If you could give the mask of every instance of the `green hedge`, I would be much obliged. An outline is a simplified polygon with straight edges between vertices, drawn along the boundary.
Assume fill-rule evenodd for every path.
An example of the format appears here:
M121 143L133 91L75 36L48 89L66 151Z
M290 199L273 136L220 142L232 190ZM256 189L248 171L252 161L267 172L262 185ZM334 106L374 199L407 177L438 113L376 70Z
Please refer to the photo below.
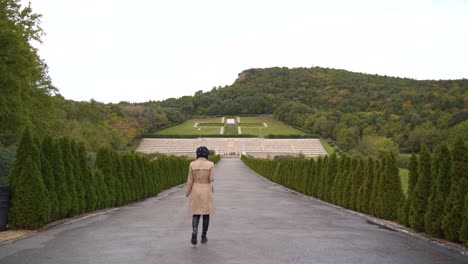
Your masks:
M219 162L221 158L221 157L220 155L216 155L214 156L209 156L209 160L215 163L215 164Z
M239 126L244 127L264 127L264 124L262 123L246 123L240 122L242 123L238 123Z
M167 135L159 134L145 133L141 136L144 138L198 138L201 136L196 134L190 135L183 135L175 134ZM236 138L252 138L257 137L259 136L248 134L241 134L229 135L223 134L225 135L219 134L211 134L205 135L205 134L201 137L208 138L223 138L227 137Z
M299 135L301 134L268 134L264 137L266 138L275 139L290 138L294 139L295 138L319 138L319 136L315 134Z
M6 148L0 147L0 184L5 184L6 182L6 178L13 165L15 158L15 153L16 151L11 148Z
M198 125L198 127L209 126L217 126L219 127L224 126L224 123L219 122L217 123L212 122L208 122L206 123L198 123L197 127Z
M418 158L415 154L411 157L408 165L409 177L408 196L403 195L396 157L391 154L386 154L378 160L368 157L366 159L344 155L338 157L335 153L328 157L313 159L291 159L279 161L264 159L257 159L245 156L241 157L245 164L258 173L272 181L297 191L346 208L401 223L421 232L437 237L443 238L456 242L463 242L468 245L468 210L467 206L468 202L468 151L463 140L459 139L450 152L448 147L443 144L439 145L432 155L424 145Z
M17 151L16 158L11 171L7 179L11 189L11 201L9 209L9 220L8 227L16 229L35 229L53 221L100 209L123 205L156 195L163 190L184 183L187 177L190 160L186 158L159 156L151 161L148 157L133 152L121 154L109 148L100 148L96 156L95 167L89 167L88 157L83 144L79 144L70 138L53 138L49 136L41 140L31 135L30 131L26 129ZM216 161L220 157L213 156Z
M171 134L163 135L165 134L143 133L142 136L144 138L199 138L200 136L201 135L195 134L189 135ZM268 134L264 137L273 139L278 138L278 139L287 138L319 138L318 135L314 134L301 135L299 134ZM258 137L257 135L247 134L230 134L232 135L224 134L209 134L205 135L205 134L201 136L203 137L208 138L222 138L226 137L241 138L253 138Z

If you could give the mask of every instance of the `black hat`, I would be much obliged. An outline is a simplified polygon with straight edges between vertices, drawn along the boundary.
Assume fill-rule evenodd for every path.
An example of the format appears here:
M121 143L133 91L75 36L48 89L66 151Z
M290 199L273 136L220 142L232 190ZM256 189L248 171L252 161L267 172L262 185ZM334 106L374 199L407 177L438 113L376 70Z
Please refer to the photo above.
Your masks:
M204 146L201 146L197 148L196 152L197 158L203 157L207 159L208 159L209 152L208 148Z

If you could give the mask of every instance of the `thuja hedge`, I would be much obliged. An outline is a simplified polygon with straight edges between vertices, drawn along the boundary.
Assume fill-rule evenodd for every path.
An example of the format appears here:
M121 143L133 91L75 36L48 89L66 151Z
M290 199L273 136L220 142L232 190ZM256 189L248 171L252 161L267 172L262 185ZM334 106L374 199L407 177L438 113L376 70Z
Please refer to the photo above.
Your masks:
M143 133L142 136L144 138L198 138L201 136L198 134L185 135L179 134L169 134L165 135L165 134L144 133ZM204 134L200 137L209 138L223 138L227 137L232 138L253 138L258 137L257 135L247 134L230 134L232 135L224 134Z
M300 139L302 138L306 139L311 138L318 138L320 137L316 134L307 134L303 135L299 134L268 134L264 137L267 138L274 139L291 138L296 138Z
M241 158L251 169L272 181L297 191L346 208L375 216L381 218L395 221L408 226L419 232L423 232L436 237L443 238L456 242L463 242L468 246L468 149L461 138L450 150L446 145L442 144L437 147L432 155L427 148L423 146L419 157L413 154L410 160L409 169L409 187L407 197L403 194L396 157L391 154L386 154L379 159L344 156L338 157L334 154L329 157L321 157L317 159L294 159L279 161L264 159L257 159L245 156Z
M209 158L209 160L215 163L215 164L219 162L221 158L221 157L220 155L216 155L214 156L210 155Z
M7 179L12 191L9 212L9 228L18 229L35 229L53 221L100 209L123 205L156 195L163 190L180 184L186 181L190 160L186 158L161 156L151 160L145 156L133 152L122 155L108 148L102 148L98 151L94 168L89 167L88 157L83 144L80 144L69 138L53 138L48 136L40 140L32 135L29 131L25 130L18 148L15 162ZM214 161L220 157L215 155Z

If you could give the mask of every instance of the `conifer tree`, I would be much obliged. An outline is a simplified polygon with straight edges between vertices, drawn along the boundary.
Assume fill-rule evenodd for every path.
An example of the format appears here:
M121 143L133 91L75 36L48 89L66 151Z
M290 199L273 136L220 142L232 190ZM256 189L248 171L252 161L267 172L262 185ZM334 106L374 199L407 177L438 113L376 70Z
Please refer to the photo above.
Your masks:
M162 176L161 171L160 164L157 159L156 161L153 162L155 169L155 175L156 193L157 194L162 191L161 178ZM276 164L275 172L273 173L277 173L278 165L280 164ZM184 172L184 176L188 175L188 171L185 174ZM273 178L269 179L272 180ZM188 165L187 168L188 169Z
M304 194L307 194L307 184L308 176L309 160L307 159L303 159L301 162L300 182L299 185L300 188L300 192ZM269 166L271 166L270 164Z
M300 186L302 169L302 165L303 161L302 159L297 159L299 160L295 160L295 170L294 168L295 173L293 175L293 189L299 192L300 190Z
M381 213L380 217L390 220L395 220L397 217L397 210L400 204L403 195L402 191L401 184L397 162L395 157L393 153L387 153L384 158L384 165L382 173L382 177L380 182L379 191L380 202L379 207Z
M116 205L119 206L123 205L124 195L124 187L122 184L123 177L123 173L121 159L120 155L115 151L111 149L110 153L112 161L112 169L111 167L113 177L114 177L115 182L115 186L114 184L115 189Z
M331 189L331 202L335 204L339 204L338 203L339 183L343 168L344 162L344 161L343 157L337 159L337 169L336 174L333 181Z
M435 177L434 175L435 181L433 185L433 190L429 198L427 210L425 217L425 229L427 233L433 236L439 237L443 237L442 222L442 218L444 211L444 206L450 191L451 169L452 168L450 153L448 147L444 144L440 144L436 149L434 155L434 164L436 164L437 170L432 170L433 173L437 173Z
M371 199L369 202L369 213L375 216L379 217L380 213L380 209L378 201L379 197L379 188L382 175L382 159L380 159L375 162L375 176L372 185Z
M335 153L333 153L328 160L325 181L325 185L323 199L324 200L328 202L332 202L332 189L334 181L335 178L338 170L338 162L337 157Z
M70 210L71 206L71 198L67 181L64 164L62 152L62 148L60 142L62 142L59 139L53 140L53 145L51 159L53 162L50 163L54 176L56 195L57 195L59 210L57 219L66 217Z
M84 143L80 142L77 148L77 156L79 160L79 166L81 170L82 180L84 190L85 204L85 211L94 211L97 207L97 181L95 181L93 173L92 173L87 161L87 155Z
M132 192L130 182L131 169L130 156L129 154L125 154L122 156L123 176L122 182L124 190L124 197L125 203L127 203L131 202L132 198Z
M25 170L25 167L21 164L33 155L33 149L34 145L33 138L28 127L23 132L18 148L16 152L16 157L12 168L8 176L7 180L9 184L13 187L19 184L15 181L20 178L16 177L21 174L21 171Z
M315 177L315 161L312 157L309 162L308 172L307 183L307 190L306 194L310 196L312 196L314 179Z
M464 142L460 136L456 141L452 149L452 179L449 196L446 201L444 209L444 216L442 222L442 228L444 232L444 236L448 239L455 242L460 241L460 236L459 232L462 225L462 214L465 196L468 191L468 151Z
M148 197L148 188L147 184L148 180L148 173L146 167L147 158L143 156L142 156L140 160L141 179L141 180L140 184L142 192L142 197L143 199ZM168 169L170 170L167 170L166 174L168 178L168 188L172 185L173 177L171 177L173 174L173 170ZM171 168L170 164L171 164L173 159L169 158L165 161L167 161L169 166L167 167Z
M67 213L68 216L74 216L78 214L80 209L75 178L74 173L74 168L72 152L70 139L67 137L63 137L65 138L60 139L60 144L62 152L62 156L64 165L66 182L70 196L70 209Z
M8 176L8 181L11 187L11 197L9 209L9 221L8 223L10 228L34 229L42 226L50 220L50 207L47 189L42 179L40 159L41 154L39 149L30 133L27 127L24 132L19 146L17 152L17 157L15 161L11 172Z
M350 209L351 207L351 203L350 199L352 195L353 188L354 174L356 170L358 162L359 161L355 158L351 158L350 163L349 169L348 169L345 177L345 181L342 201L343 203L343 207Z
M135 170L135 182L137 193L137 200L140 200L144 198L144 191L142 187L142 176L141 159L140 155L135 155L135 163L136 161ZM166 172L164 167L162 171L163 175L163 189L166 189L167 183L166 185L166 181L165 176ZM161 158L161 162L163 166L165 162L165 158Z
M107 148L100 148L98 151L96 156L95 167L99 169L104 176L104 180L110 200L108 206L106 203L106 207L113 207L116 203L116 178L113 174L113 165L114 165L112 161L111 150Z
M411 210L412 199L414 191L414 186L416 185L418 177L418 160L414 152L411 156L409 165L408 169L409 171L408 188L406 198L404 201L403 209L402 207L401 210L399 218L399 222L407 226L410 226L409 221Z
M317 162L315 168L315 178L313 184L312 196L318 198L318 191L320 183L320 179L322 164L322 157L317 158Z
M56 189L55 178L52 166L52 162L55 162L54 157L54 145L53 138L49 135L44 137L42 144L42 156L41 154L42 159L41 164L42 174L43 180L48 192L50 208L51 220L57 220L59 216L60 212L59 202L57 196Z
M357 158L356 161L356 167L353 168L352 179L351 193L350 202L350 208L353 210L357 210L358 199L358 195L359 189L362 185L363 178L362 176L364 164L361 158Z
M344 162L341 177L340 175L340 180L339 185L337 189L338 193L337 192L339 203L337 204L345 208L345 200L349 199L350 198L345 195L346 187L347 176L351 167L351 159L348 155L344 157Z
M149 164L149 176L150 183L149 181L150 191L150 196L154 196L156 193L156 176L155 178L156 173L156 169L154 161L150 161ZM176 167L179 175L180 174L182 173L179 166L183 166L182 165L179 159L178 162L181 165L179 165ZM264 169L263 167L262 169Z
M75 140L71 139L70 142L71 149L72 153L73 169L75 181L78 206L78 210L77 213L79 214L85 212L86 208L86 204L85 191L83 183L84 179L83 180L85 172L86 168L82 168L81 166L87 166L86 161L85 164L81 164L80 159L81 161L80 154L78 149L78 145Z
M128 197L129 202L131 202L135 201L135 189L133 185L133 172L133 159L134 153L129 153L125 155L124 154L123 163L124 161L124 166L126 169L126 180L128 185L129 193L129 199Z
M406 207L408 203L408 198L404 195L403 195L400 201L400 203L397 210L397 222L399 222L399 223L407 226L408 224L407 220L408 220L407 212Z
M413 194L410 207L411 213L410 212L409 222L410 226L417 231L424 231L424 216L427 209L428 199L430 195L431 189L431 159L429 151L427 147L423 145L421 148L419 159L418 174L418 179L413 191Z
M366 162L364 164L363 174L364 176L362 182L362 184L358 191L358 195L357 210L364 213L368 213L368 207L371 194L372 184L374 175L373 174L374 166L372 157L368 157Z
M105 208L112 207L112 200L108 191L108 186L106 182L105 177L101 170L99 168L95 168L94 175L95 173L95 178L98 184L98 194L97 198L98 197L97 201L100 209Z
M319 183L317 187L317 198L321 199L322 200L326 200L324 199L326 188L326 181L328 162L328 156L325 156L322 161L319 179Z

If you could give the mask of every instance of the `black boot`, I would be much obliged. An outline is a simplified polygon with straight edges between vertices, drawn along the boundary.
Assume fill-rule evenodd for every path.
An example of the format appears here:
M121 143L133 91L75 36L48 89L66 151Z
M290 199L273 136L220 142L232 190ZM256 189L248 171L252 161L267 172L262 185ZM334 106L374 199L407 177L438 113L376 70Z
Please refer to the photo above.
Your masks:
M201 243L207 243L208 241L207 237L206 235L208 230L209 224L209 215L203 215L203 229L201 239Z
M193 215L192 223L193 233L192 231L191 242L194 245L198 244L197 243L197 238L198 228L200 217L200 215Z

